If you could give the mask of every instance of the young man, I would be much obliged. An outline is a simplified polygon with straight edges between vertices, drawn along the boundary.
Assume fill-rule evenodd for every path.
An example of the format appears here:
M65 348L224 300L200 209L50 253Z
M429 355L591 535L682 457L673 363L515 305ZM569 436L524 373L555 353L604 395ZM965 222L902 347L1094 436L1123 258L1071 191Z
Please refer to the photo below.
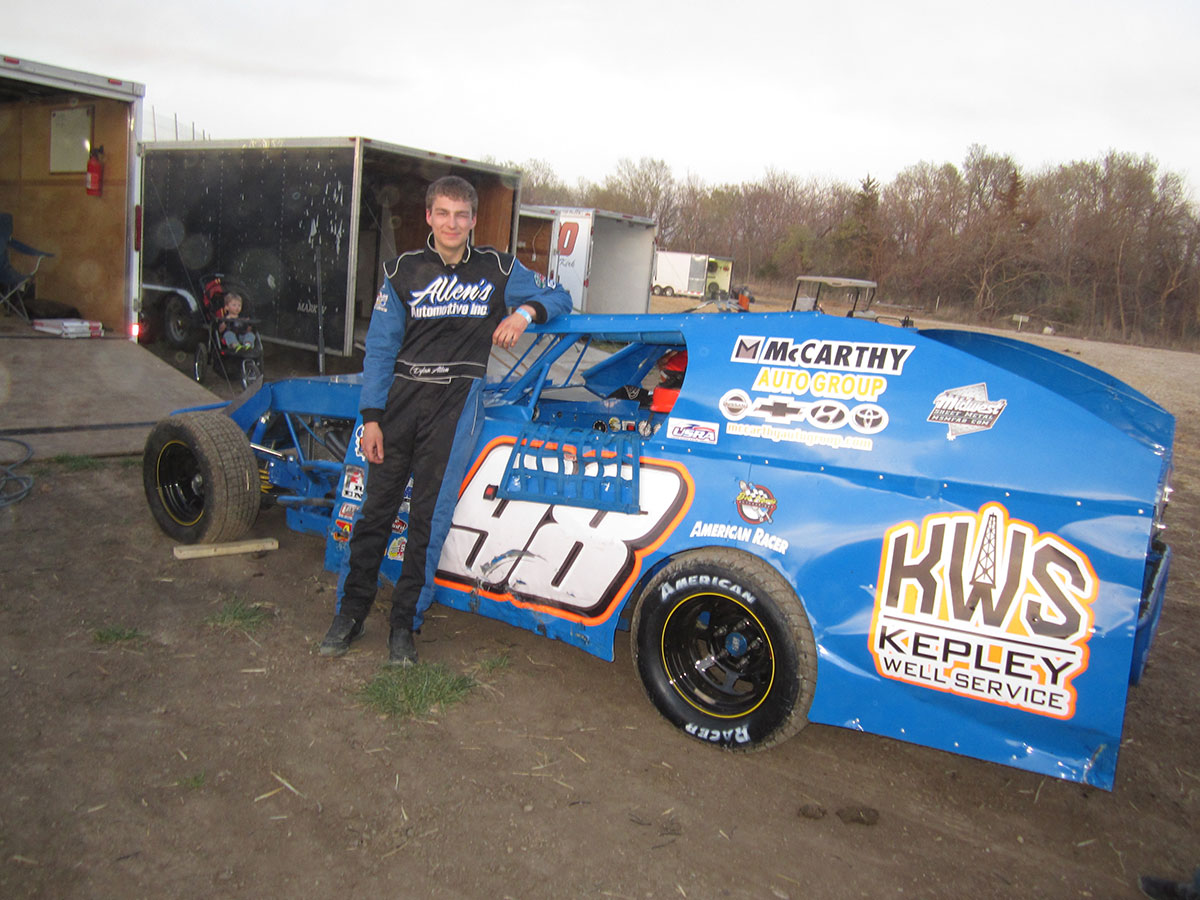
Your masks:
M437 566L462 481L483 420L482 389L491 344L510 349L531 322L545 322L571 310L571 296L560 286L549 286L509 254L470 245L470 235L476 223L478 195L466 180L450 175L431 184L426 195L426 220L432 231L424 249L406 253L385 265L385 281L376 301L366 339L360 410L364 421L360 450L369 463L366 498L350 538L348 563L339 575L336 613L319 650L323 656L342 656L363 632L364 621L375 596L379 569L391 528L411 474L413 485L404 562L392 596L388 665L411 665L417 657L412 634L432 600Z

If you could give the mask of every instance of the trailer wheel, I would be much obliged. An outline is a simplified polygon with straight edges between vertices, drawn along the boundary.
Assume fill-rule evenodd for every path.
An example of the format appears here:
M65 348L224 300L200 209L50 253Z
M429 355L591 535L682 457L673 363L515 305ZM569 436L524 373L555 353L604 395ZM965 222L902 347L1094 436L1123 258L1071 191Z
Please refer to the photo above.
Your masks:
M662 292L665 296L670 297L674 296L674 291L672 286L668 285L663 287Z
M206 411L176 415L158 422L147 437L143 459L144 490L152 514L164 533L182 543L215 543L239 539L252 526L258 513L260 485L256 459L246 436L232 419L222 413Z
M661 296L663 291L661 285L652 285L652 294L656 296Z
M168 343L178 349L187 349L195 343L195 330L192 312L186 300L178 294L172 294L166 300L163 307L163 330Z
M735 550L724 548L689 552L676 558L654 577L641 596L631 630L634 663L649 698L667 720L693 738L731 750L759 750L781 742L805 727L816 684L816 646L802 603L783 577L765 561Z

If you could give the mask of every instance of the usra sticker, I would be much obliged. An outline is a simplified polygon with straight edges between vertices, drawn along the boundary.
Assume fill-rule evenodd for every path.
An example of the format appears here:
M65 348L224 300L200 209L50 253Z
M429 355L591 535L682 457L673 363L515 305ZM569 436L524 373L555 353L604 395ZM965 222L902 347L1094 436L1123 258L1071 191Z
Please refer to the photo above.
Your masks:
M1049 717L1069 719L1075 715L1076 691L1072 682L1088 668L1088 649L1099 582L1088 557L1058 535L1039 532L1034 525L1010 518L1004 505L991 502L975 513L940 513L892 527L885 535L871 630L868 637L878 672L882 677Z
M706 444L716 444L719 427L716 423L677 418L671 417L667 423L667 436L676 439Z

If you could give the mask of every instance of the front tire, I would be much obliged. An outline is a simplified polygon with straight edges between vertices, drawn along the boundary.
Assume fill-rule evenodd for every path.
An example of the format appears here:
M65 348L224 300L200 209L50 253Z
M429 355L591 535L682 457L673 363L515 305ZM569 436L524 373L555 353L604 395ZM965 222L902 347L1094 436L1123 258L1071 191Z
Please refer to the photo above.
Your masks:
M263 380L263 372L260 362L256 359L247 357L241 359L240 368L240 388L244 392L257 388Z
M205 411L175 415L156 424L148 436L143 457L143 478L145 494L153 516L165 534L182 543L215 543L235 540L243 536L253 524L258 513L260 485L257 462L246 436L232 419L222 413Z
M805 726L816 683L816 648L808 618L798 597L781 575L763 560L729 548L689 552L676 558L654 577L642 595L631 628L634 663L650 700L669 722L699 740L733 750L763 749L785 740Z
M202 383L206 373L208 362L207 346L203 343L201 343L196 346L193 359L193 373L194 380L198 383Z

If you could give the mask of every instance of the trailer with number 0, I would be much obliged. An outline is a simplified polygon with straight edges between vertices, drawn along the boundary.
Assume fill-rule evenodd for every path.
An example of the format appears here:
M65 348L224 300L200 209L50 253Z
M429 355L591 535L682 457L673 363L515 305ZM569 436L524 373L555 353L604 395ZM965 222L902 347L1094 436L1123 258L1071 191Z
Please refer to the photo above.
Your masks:
M655 255L654 243L657 227L653 219L597 209L530 205L521 205L519 216L516 255L528 268L561 284L571 294L574 311L594 314L647 313L649 304L651 271Z

